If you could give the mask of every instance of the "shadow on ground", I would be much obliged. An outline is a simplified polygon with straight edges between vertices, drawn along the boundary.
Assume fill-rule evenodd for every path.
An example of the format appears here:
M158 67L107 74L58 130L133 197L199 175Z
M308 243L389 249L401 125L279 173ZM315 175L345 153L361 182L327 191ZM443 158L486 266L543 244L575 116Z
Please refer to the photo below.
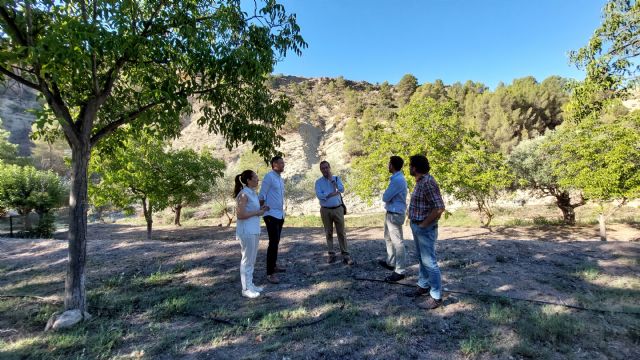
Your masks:
M4 298L0 307L0 329L3 335L0 352L3 358L45 358L104 357L218 359L257 358L326 359L465 358L562 358L571 355L588 358L640 358L640 316L572 310L558 306L546 306L509 299L524 298L615 311L640 312L640 244L632 242L575 241L577 235L564 228L553 233L544 228L545 238L532 240L533 235L507 229L501 231L441 229L438 249L445 288L477 295L447 294L443 308L429 312L419 309L413 300L402 295L414 285L417 265L413 265L402 285L355 280L355 277L382 279L389 273L375 262L386 253L381 228L354 228L347 231L356 266L325 262L324 233L318 228L284 228L279 260L287 269L278 285L265 283L266 235L261 242L255 274L256 283L267 287L262 297L250 301L241 297L238 268L240 256L233 229L221 227L159 228L154 231L155 240L147 241L144 227L111 224L89 226L87 277L90 311L96 318L79 327L59 333L42 333L47 318L61 307L66 261L66 241L54 240L0 239L0 295L43 295L46 299ZM405 233L410 254L414 252L410 234Z

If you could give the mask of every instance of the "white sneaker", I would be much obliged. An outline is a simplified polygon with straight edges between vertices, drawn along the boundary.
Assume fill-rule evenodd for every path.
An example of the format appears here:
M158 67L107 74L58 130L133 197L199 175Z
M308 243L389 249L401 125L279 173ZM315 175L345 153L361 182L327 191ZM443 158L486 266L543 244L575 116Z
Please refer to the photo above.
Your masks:
M242 296L249 298L256 298L260 296L260 293L251 289L247 289L242 291Z
M252 291L258 292L260 293L264 291L264 288L262 287L257 286L253 284L249 286L249 289L254 290Z

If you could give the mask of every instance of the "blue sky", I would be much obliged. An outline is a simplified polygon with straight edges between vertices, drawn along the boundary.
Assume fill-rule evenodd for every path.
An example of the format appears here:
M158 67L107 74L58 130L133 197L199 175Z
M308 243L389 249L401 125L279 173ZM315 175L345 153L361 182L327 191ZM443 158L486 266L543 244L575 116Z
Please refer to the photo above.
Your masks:
M601 11L606 0L354 0L282 0L287 11L296 13L302 34L309 46L300 57L292 53L276 66L274 73L311 77L344 77L351 80L365 80L373 83L387 81L394 84L406 73L414 74L420 83L442 79L446 84L469 80L480 81L494 89L499 82L510 83L515 78L532 75L540 81L551 75L582 79L585 75L568 62L568 52L585 45L601 21Z

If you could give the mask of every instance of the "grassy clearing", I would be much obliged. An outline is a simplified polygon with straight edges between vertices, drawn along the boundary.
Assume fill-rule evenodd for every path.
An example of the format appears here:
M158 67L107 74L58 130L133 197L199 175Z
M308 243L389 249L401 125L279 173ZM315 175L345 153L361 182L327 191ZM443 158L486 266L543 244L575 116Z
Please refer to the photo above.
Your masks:
M611 351L606 339L612 335L637 344L640 339L640 317L602 316L584 312L570 311L562 307L533 305L519 302L513 303L506 299L498 302L487 302L480 299L463 299L469 309L441 319L439 315L401 306L376 307L375 299L351 298L347 290L341 287L318 298L310 298L307 305L277 309L268 301L250 303L246 308L236 301L217 296L213 307L210 293L202 289L178 285L170 278L182 275L166 272L146 275L118 276L103 280L101 286L89 291L95 319L71 330L55 333L40 333L49 316L59 307L55 304L28 302L21 298L0 302L0 312L10 315L2 320L16 326L20 323L33 335L0 342L0 357L9 359L110 358L123 346L134 347L146 357L165 356L180 357L204 347L210 350L232 348L238 339L250 339L255 352L244 354L247 359L262 353L274 358L286 357L293 348L327 348L323 356L347 356L347 348L326 342L322 339L344 338L354 342L352 351L364 351L371 343L362 339L377 339L392 347L391 352L409 357L418 356L412 345L424 336L444 344L453 340L456 345L450 350L469 358L488 356L504 357L551 358L568 356L576 346L606 354ZM204 320L208 316L232 320L236 325L227 325ZM320 317L325 316L326 320L311 326L295 327ZM506 343L500 332L515 334L515 340ZM630 295L632 284L620 281ZM135 327L126 319L137 319Z
M171 254L183 260L197 254L197 265L186 260L166 266L158 259L139 260L136 256L114 259L127 265L121 269L94 269L88 280L89 311L94 315L93 319L73 329L56 333L42 333L46 321L62 305L26 298L0 299L0 329L7 330L0 342L0 359L109 359L127 356L134 358L293 358L428 358L444 354L452 358L568 358L579 348L585 358L636 358L640 351L640 316L571 310L563 307L545 306L501 298L473 297L451 294L445 300L446 306L431 312L423 311L400 293L407 289L386 284L359 282L350 277L357 273L376 278L385 272L373 262L363 262L353 268L301 261L290 265L283 284L269 287L266 296L251 300L241 298L238 289L237 256L224 254L225 244L193 241L183 244ZM517 291L522 277L538 283L540 291L556 292L560 300L586 307L640 312L640 280L636 277L638 262L632 257L637 248L631 242L619 247L610 244L600 247L607 259L620 260L615 264L583 260L598 244L585 244L589 252L577 253L580 243L552 244L532 241L526 244L535 253L539 248L577 251L574 257L548 257L544 272L503 275ZM459 282L460 289L469 288L513 264L512 253L477 246L465 240L449 242L450 249L442 260L443 273L448 283ZM39 286L30 289L36 296L43 288L48 291L46 270L35 267L33 272L8 271L12 291L33 283ZM214 247L210 269L205 269L203 248ZM362 252L381 247L381 242L362 241ZM169 249L174 245L159 242L141 245L153 250L162 245ZM486 275L476 272L480 265L488 265L496 269ZM300 253L286 254L301 260L308 250L297 243ZM315 239L306 236L300 241L322 243L322 234ZM491 251L482 258L474 257L480 251ZM518 264L526 269L527 261Z

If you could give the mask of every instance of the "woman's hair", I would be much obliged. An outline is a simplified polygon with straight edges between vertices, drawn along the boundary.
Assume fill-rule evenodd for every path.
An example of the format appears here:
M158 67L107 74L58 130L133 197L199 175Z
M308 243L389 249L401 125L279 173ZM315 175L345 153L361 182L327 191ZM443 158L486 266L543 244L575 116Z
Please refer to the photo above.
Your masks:
M248 180L252 178L255 174L254 171L250 170L246 170L242 172L242 173L235 176L234 198L238 196L238 195L242 189L242 188L248 184Z

